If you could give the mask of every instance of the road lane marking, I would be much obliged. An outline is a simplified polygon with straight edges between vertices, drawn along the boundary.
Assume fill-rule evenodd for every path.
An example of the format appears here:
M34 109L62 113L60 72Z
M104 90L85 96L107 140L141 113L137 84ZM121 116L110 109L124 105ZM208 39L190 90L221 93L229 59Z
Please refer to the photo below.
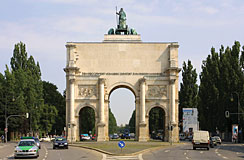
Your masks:
M235 153L239 155L240 153L239 152Z
M142 155L143 154L139 154L138 158L139 160L143 160Z
M203 152L204 151L200 151L201 155Z
M184 153L185 156L187 153Z
M227 157L223 157L221 158L228 159Z
M189 159L187 156L186 159Z
M165 150L166 153L171 151L169 150Z
M136 156L108 156L105 154L103 154L103 156L102 160L143 160L142 155L143 154L140 154Z

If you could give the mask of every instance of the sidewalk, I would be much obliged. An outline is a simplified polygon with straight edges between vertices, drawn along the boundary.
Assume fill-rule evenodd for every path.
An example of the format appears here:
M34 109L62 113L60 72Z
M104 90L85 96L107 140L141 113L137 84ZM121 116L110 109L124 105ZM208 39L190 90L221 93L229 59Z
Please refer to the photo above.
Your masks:
M109 155L135 155L149 151L156 150L163 148L169 148L174 147L179 145L183 145L185 143L174 143L171 145L167 142L147 142L127 141L123 141L125 142L125 146L122 150L118 145L118 141L98 142L90 141L86 141L88 142L76 142L72 144L69 144L70 146L86 148L86 149L90 149Z

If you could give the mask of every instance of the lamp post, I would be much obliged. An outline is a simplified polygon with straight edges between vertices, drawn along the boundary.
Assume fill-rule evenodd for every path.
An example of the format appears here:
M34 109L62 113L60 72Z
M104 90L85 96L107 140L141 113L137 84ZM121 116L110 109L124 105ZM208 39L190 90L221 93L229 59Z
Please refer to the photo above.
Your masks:
M240 123L239 116L239 108L240 104L239 99L239 93L235 91L236 92L232 92L235 93L237 96L237 118L238 122L237 120L238 126L238 134L237 132L238 138L238 143L239 141L239 136L240 138L239 133L239 127ZM231 94L232 96L231 97L231 101L234 101L233 94Z
M5 127L6 131L5 132L6 144L7 142L7 137L8 123L7 122L9 118L13 117L17 117L26 116L24 117L29 118L29 113L24 114L26 115L11 115L6 118Z

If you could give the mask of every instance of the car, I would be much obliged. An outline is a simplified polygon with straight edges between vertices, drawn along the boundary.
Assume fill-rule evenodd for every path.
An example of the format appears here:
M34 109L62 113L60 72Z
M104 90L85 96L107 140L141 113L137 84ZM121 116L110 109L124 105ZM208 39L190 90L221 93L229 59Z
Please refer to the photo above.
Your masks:
M87 134L81 134L80 138L82 142L83 141L86 140L90 140L92 138Z
M68 143L66 138L62 137L56 137L53 142L53 149L59 148L63 148L68 149Z
M119 139L119 135L116 133L115 132L112 136L112 139Z
M43 137L39 140L42 142L50 142L52 140L48 137Z
M128 129L125 129L121 136L121 139L130 139L130 133Z
M39 148L40 150L41 148L41 144L38 138L36 137L34 137L34 139L36 143Z
M30 157L35 158L39 157L39 148L36 143L34 139L21 139L18 143L18 144L15 149L14 154L14 158L26 158Z
M218 144L221 144L222 142L221 138L218 136L214 136Z
M36 143L39 148L40 149L41 149L41 145L39 139L36 137L21 137L21 140L26 139L34 139Z
M209 132L207 131L195 131L193 135L192 143L193 145L193 150L196 150L196 148L207 148L205 149L209 150L210 139L209 138Z
M213 148L215 147L213 146L217 146L217 141L215 137L210 137L210 147Z
M179 139L184 141L186 139L186 135L184 133L180 133L179 135Z

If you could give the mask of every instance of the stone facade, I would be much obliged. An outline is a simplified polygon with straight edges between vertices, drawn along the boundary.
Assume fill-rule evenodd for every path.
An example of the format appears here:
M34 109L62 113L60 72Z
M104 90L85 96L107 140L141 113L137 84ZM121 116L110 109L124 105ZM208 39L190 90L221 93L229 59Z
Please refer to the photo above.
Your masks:
M79 140L79 112L84 107L91 107L95 112L96 121L95 124L97 136L97 141L105 141L109 140L108 127L108 117L109 97L113 90L123 87L132 91L135 95L136 117L136 140L141 141L145 141L149 140L149 113L152 108L157 107L162 108L165 113L165 141L179 142L178 131L178 74L180 70L178 67L178 43L147 43L141 41L140 35L104 35L104 42L69 42L66 44L67 52L67 59L65 71L66 75L66 132L69 141L75 141ZM174 126L172 131L168 130L169 126Z

